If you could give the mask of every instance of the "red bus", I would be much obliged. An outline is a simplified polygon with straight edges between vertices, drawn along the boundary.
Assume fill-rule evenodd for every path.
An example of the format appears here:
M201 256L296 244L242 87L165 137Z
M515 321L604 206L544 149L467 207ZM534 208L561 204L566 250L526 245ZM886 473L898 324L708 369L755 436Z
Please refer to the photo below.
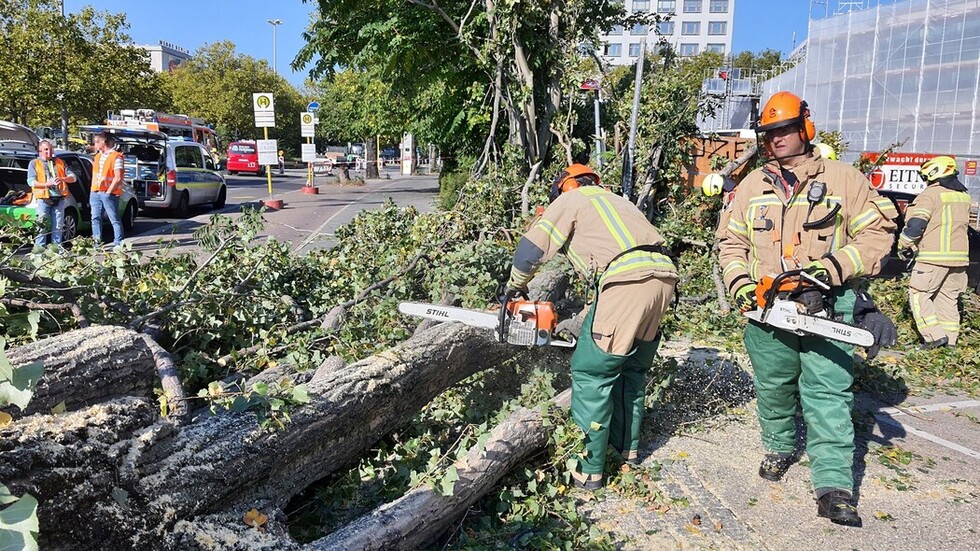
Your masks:
M227 171L230 176L240 172L249 173L260 174L262 170L258 162L258 157L256 143L253 141L237 141L229 144L227 151Z

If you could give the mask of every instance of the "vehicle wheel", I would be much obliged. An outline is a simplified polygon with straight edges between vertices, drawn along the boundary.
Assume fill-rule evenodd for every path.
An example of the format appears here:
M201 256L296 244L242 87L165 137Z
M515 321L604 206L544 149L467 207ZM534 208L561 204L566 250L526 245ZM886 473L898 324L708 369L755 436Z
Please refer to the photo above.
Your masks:
M218 210L223 209L226 203L226 187L222 186L218 193L217 199L213 202L213 206L214 210Z
M69 242L79 235L79 226L78 213L74 208L70 207L65 210L62 232L62 242Z
M176 211L179 217L186 218L190 216L190 212L189 197L187 192L182 192L179 199L176 207Z
M136 216L137 216L137 206L135 201L130 201L127 205L122 218L123 229L128 233L134 229Z

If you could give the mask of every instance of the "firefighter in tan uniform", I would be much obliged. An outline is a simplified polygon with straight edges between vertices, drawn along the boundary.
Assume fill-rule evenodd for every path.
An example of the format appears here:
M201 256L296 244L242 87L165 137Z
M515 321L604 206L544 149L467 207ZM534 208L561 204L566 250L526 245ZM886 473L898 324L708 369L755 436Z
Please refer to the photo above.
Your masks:
M571 415L585 433L586 453L574 475L575 485L588 489L601 488L607 445L611 444L628 462L637 460L640 429L643 416L646 376L658 349L660 323L672 300L678 274L670 259L664 254L662 237L633 204L599 186L600 178L586 165L572 164L552 184L551 204L521 240L515 253L507 294L512 296L524 292L538 267L559 252L567 257L579 273L589 280L598 291L582 324L582 331L571 360L572 388Z
M920 168L920 176L928 185L908 207L906 224L899 238L898 248L905 255L912 255L911 249L917 246L916 261L910 280L909 297L915 323L924 341L923 348L928 349L944 346L955 346L960 328L958 297L967 287L966 267L969 263L968 227L971 199L965 187L957 178L958 173L953 157L941 156L925 161Z
M721 233L720 258L725 283L742 312L755 308L756 283L764 276L801 268L832 286L825 300L841 320L863 326L876 336L876 346L894 344L895 328L873 305L866 293L856 293L851 284L852 279L877 273L894 240L896 209L888 199L879 196L860 172L849 165L815 155L811 143L815 133L806 103L789 92L778 92L765 104L757 131L771 161L743 178L728 209L728 223ZM795 461L796 413L801 406L807 430L807 450L818 515L846 525L859 525L861 520L851 499L854 434L851 418L853 371L852 346L814 336L801 336L750 320L743 335L753 368L762 441L767 452L760 466L759 476L777 482Z

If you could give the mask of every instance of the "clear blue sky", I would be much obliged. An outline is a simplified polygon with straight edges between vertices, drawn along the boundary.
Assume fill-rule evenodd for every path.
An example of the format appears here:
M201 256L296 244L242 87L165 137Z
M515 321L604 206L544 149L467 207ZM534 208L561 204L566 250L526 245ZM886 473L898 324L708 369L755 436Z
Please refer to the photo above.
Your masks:
M298 0L65 0L66 11L78 11L83 5L91 5L101 10L126 13L130 24L129 32L135 42L141 44L155 44L163 40L193 51L206 43L227 40L234 42L240 52L273 63L273 28L266 20L279 18L284 22L277 29L277 68L292 84L301 85L307 72L293 73L288 66L304 42L301 35L308 23L316 2L305 3ZM787 54L792 50L794 30L798 44L806 37L809 0L735 0L733 51L738 52L745 50L759 51L769 47Z

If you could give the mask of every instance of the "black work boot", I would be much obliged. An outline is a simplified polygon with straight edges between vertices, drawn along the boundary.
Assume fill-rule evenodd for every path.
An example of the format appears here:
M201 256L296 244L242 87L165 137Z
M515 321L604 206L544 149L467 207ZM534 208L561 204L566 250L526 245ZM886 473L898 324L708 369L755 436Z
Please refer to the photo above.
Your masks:
M946 346L948 346L948 337L944 336L939 339L935 341L931 341L923 343L920 347L923 350L929 350Z
M820 496L817 500L818 509L817 513L819 517L828 518L834 523L842 525L858 527L862 526L862 521L857 512L857 508L851 501L851 494L843 490L832 490Z
M763 459L759 468L759 476L764 479L775 482L781 479L795 461L794 454L778 453L768 453Z
M604 485L604 478L603 474L589 474L572 471L572 481L575 488L587 490L596 490L602 488Z

